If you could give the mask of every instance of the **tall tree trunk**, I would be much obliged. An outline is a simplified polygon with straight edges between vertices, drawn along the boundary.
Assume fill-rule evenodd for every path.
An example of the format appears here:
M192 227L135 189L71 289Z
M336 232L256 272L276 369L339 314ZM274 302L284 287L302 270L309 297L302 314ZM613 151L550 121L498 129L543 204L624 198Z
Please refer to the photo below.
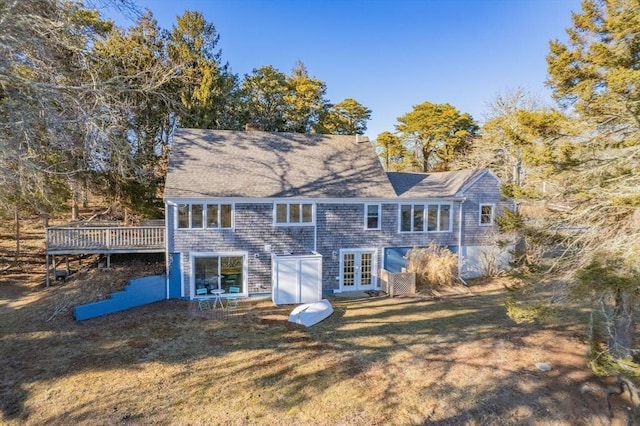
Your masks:
M79 220L79 213L78 198L78 194L75 190L73 193L72 210L72 216L70 220L75 221Z
M15 222L15 237L16 243L15 260L15 264L18 265L21 254L21 241L20 228L21 224L20 222L19 205L15 205L15 217L14 215Z
M634 345L635 322L634 317L634 296L633 291L619 288L616 291L614 308L613 313L612 329L609 338L609 346L612 356L617 359L623 359L631 356Z

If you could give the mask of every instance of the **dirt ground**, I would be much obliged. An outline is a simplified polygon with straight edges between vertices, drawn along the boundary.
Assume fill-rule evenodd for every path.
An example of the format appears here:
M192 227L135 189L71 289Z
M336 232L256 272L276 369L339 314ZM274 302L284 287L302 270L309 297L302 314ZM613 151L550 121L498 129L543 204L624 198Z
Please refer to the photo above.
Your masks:
M0 236L0 355L0 424L287 424L564 425L640 425L639 409L628 393L615 394L619 389L613 378L596 378L587 366L583 313L578 308L545 322L517 325L507 319L502 306L506 292L503 279L428 295L392 298L373 296L332 298L335 314L310 330L286 322L288 308L275 308L268 300L247 305L240 319L227 319L226 323L204 317L187 301L167 301L81 323L72 318L73 305L103 298L125 285L128 279L162 272L162 256L115 256L110 271L98 268L98 258L72 258L72 269L78 271L69 279L45 288L42 236L35 221L31 229L23 232L23 254L18 265L13 263L14 234L6 229ZM231 392L239 405L228 405L223 413L200 400ZM225 365L237 373L193 376L192 371L217 371L215 365ZM194 338L206 320L206 345Z

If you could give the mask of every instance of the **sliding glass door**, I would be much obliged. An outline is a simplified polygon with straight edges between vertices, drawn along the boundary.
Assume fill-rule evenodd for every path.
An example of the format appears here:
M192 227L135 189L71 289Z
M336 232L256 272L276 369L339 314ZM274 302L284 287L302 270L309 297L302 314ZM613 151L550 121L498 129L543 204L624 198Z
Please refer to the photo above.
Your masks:
M211 293L212 290L222 289L227 293L246 293L244 286L244 276L245 272L246 255L224 255L202 255L194 256L192 260L192 268L194 280L194 294L197 296L203 296ZM233 291L230 289L234 287Z

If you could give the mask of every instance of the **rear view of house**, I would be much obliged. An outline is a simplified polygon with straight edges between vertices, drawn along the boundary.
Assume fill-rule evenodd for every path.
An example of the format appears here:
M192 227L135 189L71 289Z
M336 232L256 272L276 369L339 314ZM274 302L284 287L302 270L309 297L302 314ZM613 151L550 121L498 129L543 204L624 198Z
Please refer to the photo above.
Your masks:
M381 268L397 272L406 265L403 257L411 247L427 246L432 242L448 247L462 259L460 273L466 276L479 275L481 253L491 248L496 230L494 219L501 205L498 178L487 169L440 173L385 173L372 143L363 136L293 134L252 131L226 131L179 129L174 136L165 190L169 297L194 299L217 288L243 296L270 293L279 280L302 274L308 278L316 275L324 293L378 289Z

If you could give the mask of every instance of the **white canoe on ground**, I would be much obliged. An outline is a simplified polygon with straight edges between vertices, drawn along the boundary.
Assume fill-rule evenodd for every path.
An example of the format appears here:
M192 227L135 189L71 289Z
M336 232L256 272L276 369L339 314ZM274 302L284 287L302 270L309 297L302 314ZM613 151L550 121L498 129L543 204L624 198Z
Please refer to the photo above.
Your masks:
M323 299L317 302L303 304L296 307L290 314L288 320L290 322L303 325L309 327L317 323L330 316L333 312L333 308L330 302L326 299Z

